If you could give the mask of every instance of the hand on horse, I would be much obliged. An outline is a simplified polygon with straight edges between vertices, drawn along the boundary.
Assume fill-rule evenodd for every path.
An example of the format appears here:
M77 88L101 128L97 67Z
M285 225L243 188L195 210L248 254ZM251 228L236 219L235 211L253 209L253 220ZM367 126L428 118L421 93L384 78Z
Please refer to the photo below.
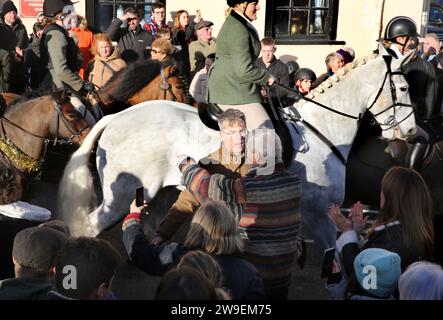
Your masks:
M353 227L351 219L345 217L342 213L339 206L336 204L331 204L328 211L328 215L329 217L341 232L344 232L349 231L353 229Z
M277 83L277 79L272 75L271 74L267 82L268 86L271 86L275 83Z
M82 90L87 94L94 91L95 89L95 87L93 83L88 81L86 81L83 83Z
M195 164L196 164L196 162L193 158L188 156L184 154L181 154L176 157L177 162L176 160L177 165L179 168L180 172L182 172L186 169L188 165Z
M365 229L368 218L363 216L363 206L360 202L356 202L350 210L350 213L349 218L351 219L353 228L356 232L356 233L360 235L363 231Z

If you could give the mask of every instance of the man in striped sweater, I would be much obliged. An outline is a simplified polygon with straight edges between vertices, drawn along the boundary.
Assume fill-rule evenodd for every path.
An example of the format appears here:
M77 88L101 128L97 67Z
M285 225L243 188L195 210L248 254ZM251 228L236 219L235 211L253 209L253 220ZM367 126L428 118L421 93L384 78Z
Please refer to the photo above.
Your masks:
M268 299L286 299L297 252L296 240L301 219L299 205L301 186L299 178L285 169L282 160L282 149L280 140L273 130L265 129L257 129L252 131L248 137L246 148L250 169L244 178L232 179L220 174L211 174L188 157L180 163L180 169L183 174L184 183L200 203L210 200L220 200L226 202L238 217L241 235L245 240L245 258L255 265L263 279L266 293Z

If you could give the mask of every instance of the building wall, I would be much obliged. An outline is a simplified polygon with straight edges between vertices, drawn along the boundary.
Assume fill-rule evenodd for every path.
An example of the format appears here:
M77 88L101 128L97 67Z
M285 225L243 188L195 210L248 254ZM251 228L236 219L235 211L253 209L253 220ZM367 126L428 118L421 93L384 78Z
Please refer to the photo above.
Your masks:
M346 45L354 48L356 55L360 57L368 54L377 48L377 40L386 23L393 17L399 15L409 16L415 20L421 31L427 22L422 23L423 4L425 0L406 1L402 0L340 0L337 33L337 40L346 41ZM298 62L300 66L312 68L318 75L325 71L324 59L327 54L340 48L340 45L278 45L276 55L284 61L294 60ZM195 15L196 9L200 10L204 19L212 21L214 25L213 33L216 37L224 21L227 7L225 0L166 0L168 21L171 21L177 10L187 9L190 15ZM260 37L264 37L265 27L265 15L266 1L272 0L260 0L261 9L258 13L258 19L253 23L259 33ZM81 15L85 15L85 9L86 0L82 0L75 4L76 12ZM28 33L32 32L32 26L35 21L32 17L23 19ZM18 8L21 0L14 0ZM384 6L383 19L381 18L383 2Z
M365 56L376 49L380 31L391 18L398 15L405 15L414 19L419 27L421 19L424 0L407 1L407 6L405 0L340 0L337 33L337 40L346 41L346 45L355 49L357 57ZM303 67L310 67L318 74L325 72L324 58L331 52L339 49L342 45L278 45L276 55L284 61L295 60ZM171 15L178 10L186 8L191 16L199 8L204 19L212 21L214 25L213 34L216 36L224 21L224 12L227 7L225 0L189 0L185 2L181 0L167 0L167 12ZM260 0L261 9L258 13L258 19L253 23L262 38L265 31L265 15L266 1L272 0ZM385 2L383 21L383 26L380 26L381 8L383 2Z
M85 16L86 6L86 1L92 1L90 0L80 0L79 2L74 5L76 12L80 15ZM35 18L22 18L22 20L29 34L33 33L32 32L32 28L35 22L36 22ZM12 0L18 9L19 11L18 10L19 16L21 11L20 5L21 1L19 0Z

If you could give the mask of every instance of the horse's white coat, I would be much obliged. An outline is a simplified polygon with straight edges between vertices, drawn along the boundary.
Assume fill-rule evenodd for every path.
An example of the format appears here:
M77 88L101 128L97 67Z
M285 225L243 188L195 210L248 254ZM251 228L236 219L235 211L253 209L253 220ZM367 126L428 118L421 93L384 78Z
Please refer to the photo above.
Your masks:
M61 184L60 197L64 220L68 221L74 234L96 235L122 218L127 212L137 186L143 185L147 191L146 198L153 198L159 189L165 186L179 184L181 178L175 162L176 155L184 153L198 159L218 148L220 142L217 134L204 127L200 122L195 110L185 105L167 101L153 101L140 104L110 118L106 117L97 123L81 147L73 156L67 167ZM302 181L301 209L303 214L305 230L309 231L322 248L333 246L335 239L335 227L326 216L327 208L331 202L341 203L344 197L345 167L324 143L308 129L297 123L297 129L303 133L303 139L294 136L295 150L306 150L298 153L289 169L299 175ZM387 69L383 58L374 59L349 66L342 74L333 77L314 93L315 100L340 111L357 116L365 111L374 100L381 86ZM301 102L297 107L301 115L330 139L347 159L357 130L357 121L336 114L309 103ZM100 137L97 153L97 166L103 191L103 202L88 216L94 192L89 170L86 166L93 144ZM393 75L398 102L410 104L406 81L403 76ZM371 111L375 114L382 111L392 104L390 88L387 80L382 93ZM415 120L413 115L400 124L399 129L403 136L415 129ZM403 120L412 110L406 107L396 107L396 120ZM382 124L395 113L393 108L376 117ZM399 70L402 60L395 60L391 66L393 71ZM394 129L383 132L384 137L390 139L394 138Z

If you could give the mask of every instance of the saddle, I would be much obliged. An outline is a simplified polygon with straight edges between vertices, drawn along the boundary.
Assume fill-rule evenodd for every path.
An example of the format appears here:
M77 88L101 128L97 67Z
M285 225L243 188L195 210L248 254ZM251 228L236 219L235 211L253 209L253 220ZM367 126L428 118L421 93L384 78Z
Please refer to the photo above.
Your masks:
M203 124L209 128L218 131L220 131L218 124L218 120L219 116L223 113L223 110L219 108L216 104L210 103L209 104L199 103L198 106L198 112L200 119L201 120Z

